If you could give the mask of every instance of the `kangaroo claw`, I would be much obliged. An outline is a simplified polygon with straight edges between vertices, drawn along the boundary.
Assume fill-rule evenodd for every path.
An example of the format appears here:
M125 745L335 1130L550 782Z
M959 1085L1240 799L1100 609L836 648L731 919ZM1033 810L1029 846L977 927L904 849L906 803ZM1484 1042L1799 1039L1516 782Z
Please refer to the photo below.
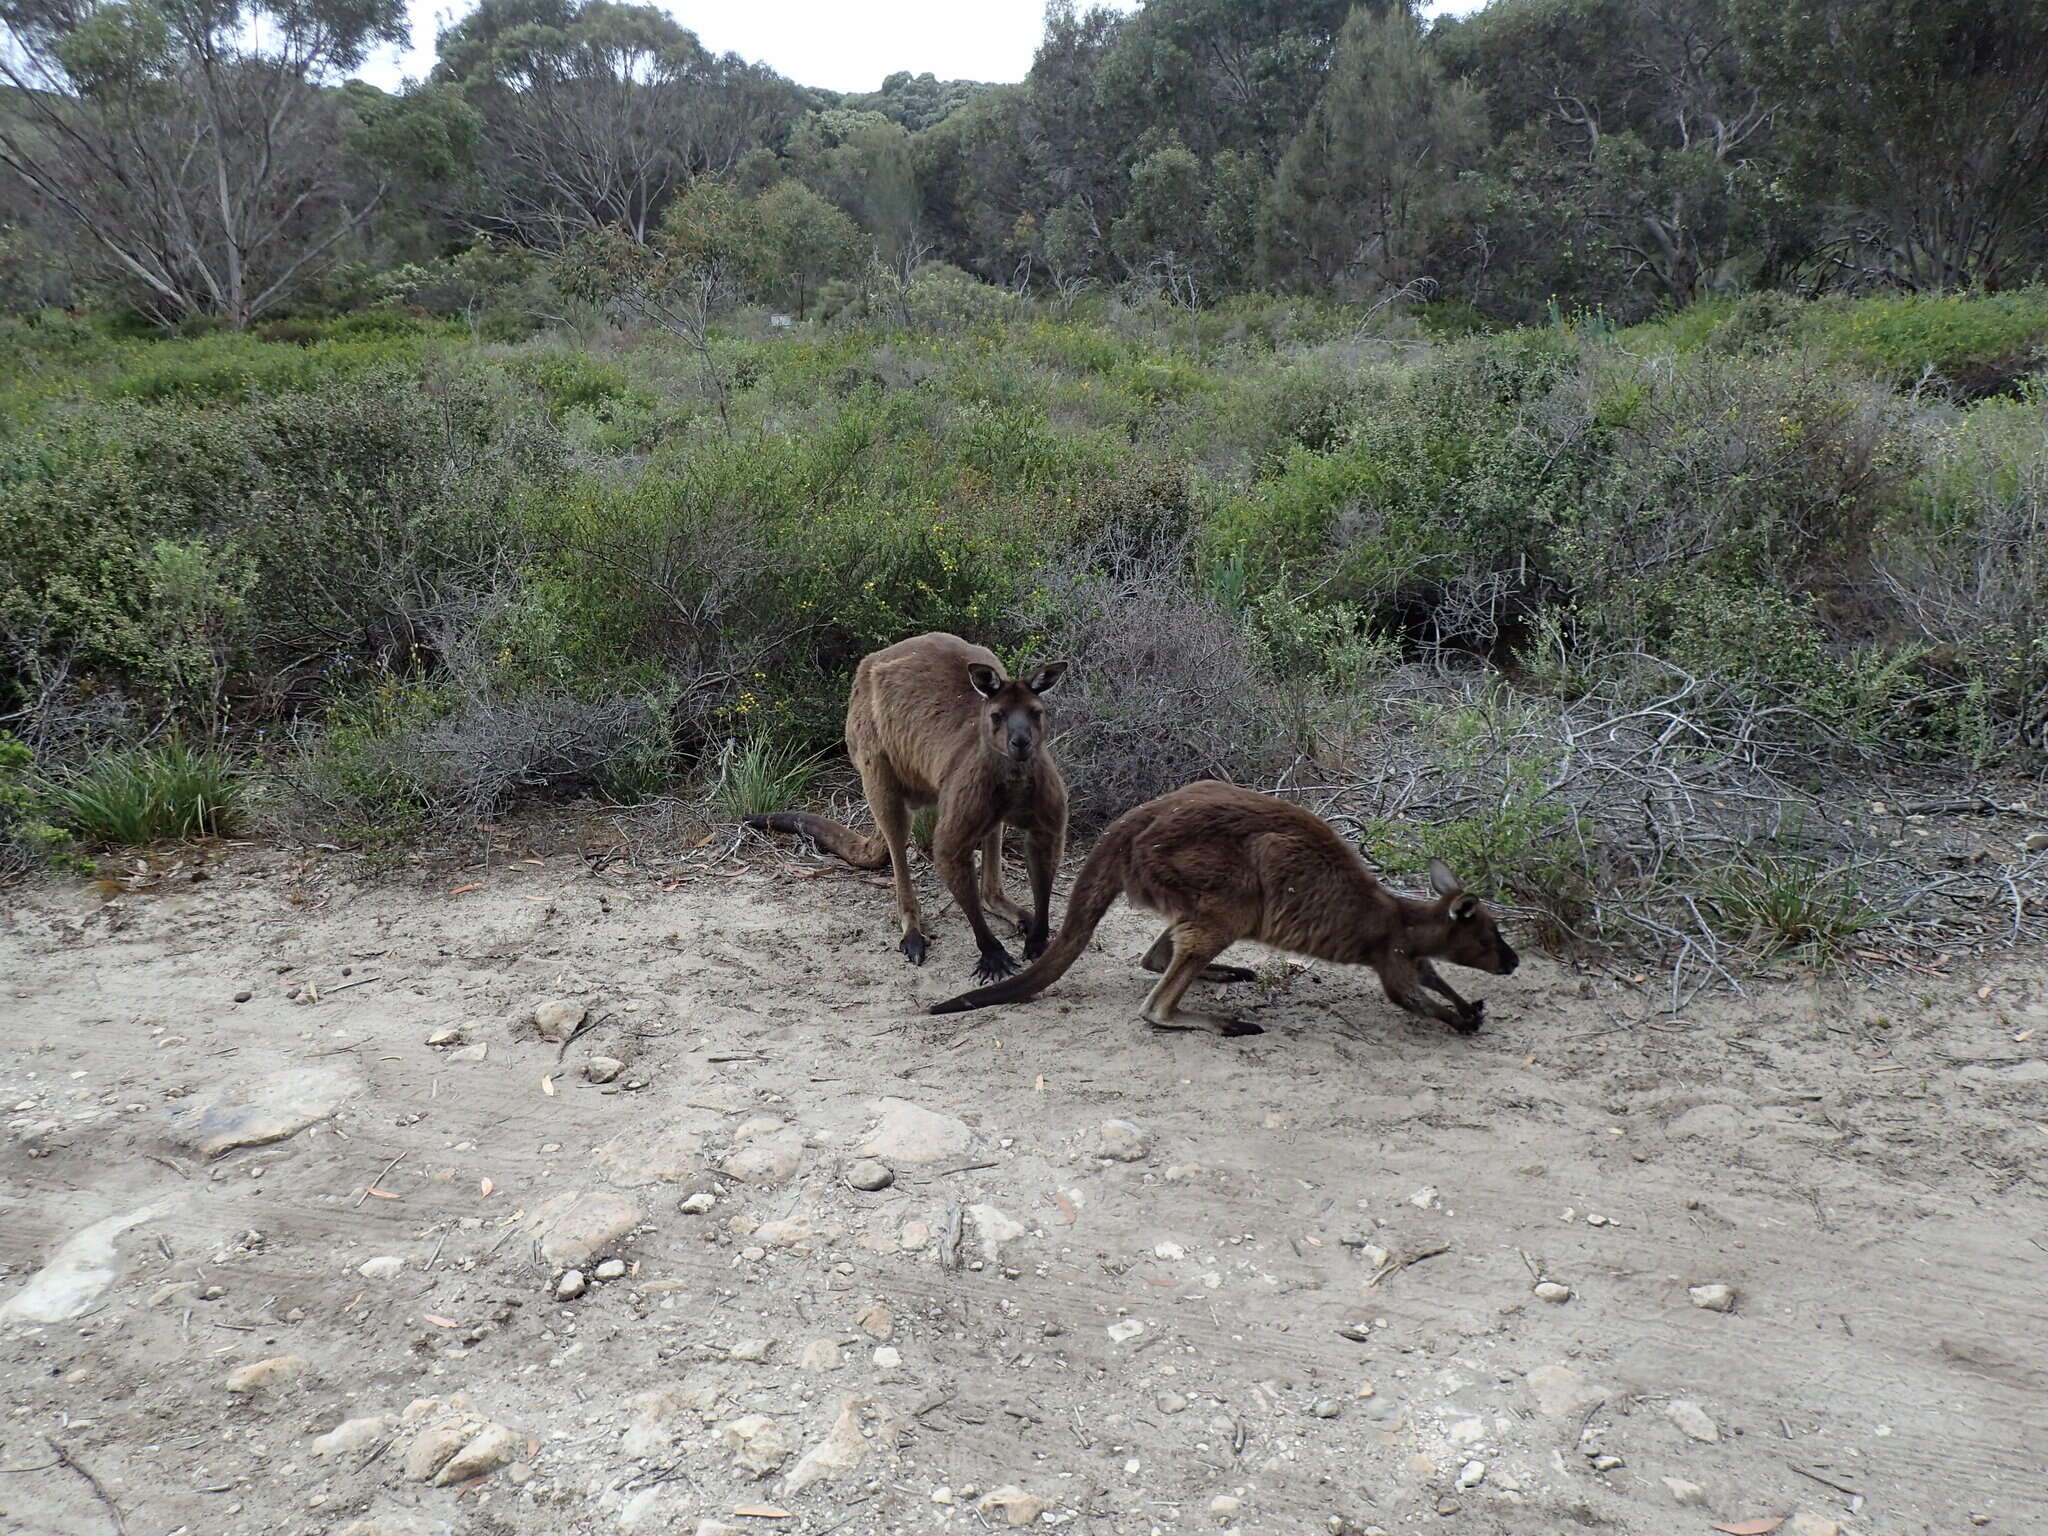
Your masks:
M899 946L901 951L913 965L922 966L925 961L928 950L928 942L923 934L914 932L903 936Z
M984 951L974 973L976 979L983 982L994 982L1014 974L1020 967L1006 949L999 947L990 951Z

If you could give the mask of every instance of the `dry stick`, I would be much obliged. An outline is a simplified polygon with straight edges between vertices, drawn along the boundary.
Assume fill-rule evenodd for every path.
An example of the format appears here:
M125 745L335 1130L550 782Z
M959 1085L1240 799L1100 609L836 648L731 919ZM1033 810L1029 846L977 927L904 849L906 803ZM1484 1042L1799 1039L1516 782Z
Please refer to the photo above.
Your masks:
M45 1443L62 1465L79 1474L88 1484L108 1513L118 1536L126 1536L125 1520L119 1508L96 1476L64 1448L48 1436L44 1436Z
M1788 1461L1785 1465L1796 1474L1849 1497L1856 1498L1862 1497L1859 1491L1841 1484L1819 1474L1806 1469Z
M371 1189L377 1187L381 1182L382 1178L406 1156L407 1152L402 1152L388 1162L366 1187L356 1202L356 1207L360 1208L367 1199Z

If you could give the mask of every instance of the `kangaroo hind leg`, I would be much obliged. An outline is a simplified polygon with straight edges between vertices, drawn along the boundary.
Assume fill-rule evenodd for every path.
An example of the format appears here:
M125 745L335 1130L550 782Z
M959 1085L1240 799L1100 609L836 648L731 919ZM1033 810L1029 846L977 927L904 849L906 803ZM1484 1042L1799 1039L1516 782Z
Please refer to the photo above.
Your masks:
M1159 981L1144 1004L1141 1015L1153 1028L1208 1030L1227 1037L1264 1033L1260 1026L1221 1015L1181 1012L1178 1005L1187 988L1232 941L1230 936L1188 921L1172 924L1160 942L1171 944L1172 954Z
M913 965L923 965L929 941L909 871L908 851L910 814L900 786L885 764L862 765L863 788L880 834L886 844L893 873L894 900L901 931L899 947Z
M1174 948L1173 930L1170 925L1159 937L1140 961L1141 968L1155 974L1163 973L1171 960ZM1211 963L1205 966L1197 979L1214 984L1223 984L1256 980L1256 972L1246 967Z
M1027 922L1025 912L1006 896L1002 887L1004 823L998 821L984 839L980 848L978 879L983 910L1009 924L1020 934L1025 932Z

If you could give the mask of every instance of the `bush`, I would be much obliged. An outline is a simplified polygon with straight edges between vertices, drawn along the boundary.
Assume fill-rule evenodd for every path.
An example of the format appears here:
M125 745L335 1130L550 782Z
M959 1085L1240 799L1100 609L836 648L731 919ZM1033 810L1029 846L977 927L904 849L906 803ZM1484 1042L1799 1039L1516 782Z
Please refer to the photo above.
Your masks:
M33 776L34 758L29 748L16 736L0 730L0 880L70 859L71 836L56 823L56 812L47 789Z
M48 797L58 816L86 841L101 847L120 848L171 840L232 836L242 822L244 782L220 753L169 742L153 746L102 753L83 771L51 786Z

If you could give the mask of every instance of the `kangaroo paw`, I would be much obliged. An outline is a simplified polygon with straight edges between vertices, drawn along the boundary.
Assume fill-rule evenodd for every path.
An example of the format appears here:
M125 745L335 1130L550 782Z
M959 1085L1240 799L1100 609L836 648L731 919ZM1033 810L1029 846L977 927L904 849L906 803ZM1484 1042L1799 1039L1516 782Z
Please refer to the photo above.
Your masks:
M1000 980L1015 973L1019 968L1016 961L1005 948L999 946L991 950L984 950L974 973L977 980L988 982Z
M1041 933L1028 936L1023 951L1024 960L1028 963L1034 961L1044 954L1049 944L1049 934Z
M1206 1031L1226 1037L1240 1037L1265 1033L1261 1026L1229 1016L1189 1012L1177 1012L1168 1018L1160 1019L1146 1017L1145 1022L1154 1029L1165 1031Z
M1464 1005L1454 1026L1459 1033L1468 1035L1478 1033L1482 1028L1485 1017L1485 1004L1483 1000L1473 1000Z
M922 933L913 932L903 936L898 947L913 965L923 966L928 950L928 941Z

